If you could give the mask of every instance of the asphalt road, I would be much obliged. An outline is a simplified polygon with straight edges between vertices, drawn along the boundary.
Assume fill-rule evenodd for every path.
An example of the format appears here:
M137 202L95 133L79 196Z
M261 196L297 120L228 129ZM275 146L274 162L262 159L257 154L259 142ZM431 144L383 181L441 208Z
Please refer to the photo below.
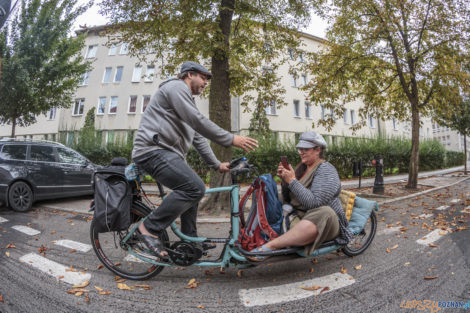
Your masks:
M149 285L150 291L138 286L129 291L118 289L114 274L101 266L92 249L86 251L90 241L88 216L43 209L21 214L0 207L0 312L233 312L412 312L418 309L404 307L407 301L470 301L470 243L466 227L470 227L470 213L461 212L470 206L470 179L461 184L409 199L382 205L379 212L377 234L371 246L361 255L351 258L341 254L328 254L315 259L302 259L268 264L241 270L232 267L221 273L218 268L166 268L157 276L145 282L124 281L128 286ZM199 235L219 237L228 234L229 223L206 223L199 226ZM67 293L75 283L88 280L87 292L78 296ZM64 278L56 273L62 266L68 269ZM300 287L311 287L315 285L323 287L315 291L306 291ZM462 309L441 308L442 312L470 311ZM191 279L195 279L196 288L186 288ZM95 286L111 294L98 294ZM424 312L437 312L437 308L424 308ZM35 266L44 261L43 271ZM221 248L211 250L212 258ZM327 286L331 291L318 293ZM442 236L445 229L454 231ZM30 229L37 230L38 234L32 234ZM27 226L26 230L15 226Z

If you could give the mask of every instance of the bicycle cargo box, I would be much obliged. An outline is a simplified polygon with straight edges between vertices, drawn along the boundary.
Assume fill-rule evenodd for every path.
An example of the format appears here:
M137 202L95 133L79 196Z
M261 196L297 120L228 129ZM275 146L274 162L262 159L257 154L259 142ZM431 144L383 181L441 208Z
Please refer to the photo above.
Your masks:
M126 179L121 170L113 170L109 168L104 168L94 172L94 202L95 208L94 213L95 227L98 232L120 231L128 228L131 224L130 213L132 198L132 189L129 183Z

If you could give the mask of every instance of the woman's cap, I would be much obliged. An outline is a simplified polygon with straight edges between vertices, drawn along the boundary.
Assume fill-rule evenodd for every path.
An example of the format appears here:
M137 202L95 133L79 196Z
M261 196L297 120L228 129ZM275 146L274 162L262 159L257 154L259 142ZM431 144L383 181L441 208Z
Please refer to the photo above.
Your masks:
M299 141L297 145L296 144L296 148L314 148L317 146L319 146L323 148L327 148L327 144L324 138L319 134L313 131L308 131L310 132L305 132L300 135Z

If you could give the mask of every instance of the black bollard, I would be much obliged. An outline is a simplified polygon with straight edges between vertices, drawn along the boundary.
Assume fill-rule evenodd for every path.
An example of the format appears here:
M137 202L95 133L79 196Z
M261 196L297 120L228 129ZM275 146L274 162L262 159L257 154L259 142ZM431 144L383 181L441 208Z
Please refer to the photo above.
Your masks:
M374 184L373 189L373 193L376 194L384 194L384 189L383 168L383 160L381 154L377 154L373 163L376 167L376 172Z

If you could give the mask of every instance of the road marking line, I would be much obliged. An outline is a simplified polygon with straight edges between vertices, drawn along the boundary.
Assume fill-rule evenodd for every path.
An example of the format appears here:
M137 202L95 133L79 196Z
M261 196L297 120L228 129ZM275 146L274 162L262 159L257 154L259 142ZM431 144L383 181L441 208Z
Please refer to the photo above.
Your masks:
M78 272L66 271L68 268L65 266L56 262L50 260L34 253L30 253L21 257L20 260L21 261L32 266L37 269L51 276L55 277L58 281L62 281L69 284L73 285L77 285L91 279L91 274ZM62 275L64 278L59 279Z
M239 289L239 297L242 303L247 307L276 304L277 303L292 301L311 297L319 294L324 287L328 287L331 289L323 292L329 292L355 283L353 277L347 274L336 273L300 282L268 287L247 289ZM317 285L323 288L313 291L301 289L301 287L309 287Z
M37 235L41 233L40 231L26 226L20 225L16 225L11 227L16 230L31 236Z
M397 232L400 230L401 226L398 226L394 227L390 227L390 228L388 227L378 232L378 235L385 235Z
M460 199L454 199L450 201L450 203L455 204L455 203L459 203L460 201Z
M432 232L421 238L416 241L419 244L423 245L427 245L436 241L442 237L443 235L440 234L441 232L446 234L449 232L440 229L436 229L432 231Z
M449 206L444 205L442 206L441 206L435 209L436 210L445 210L449 208Z
M77 250L78 251L85 252L85 253L91 250L93 246L86 244L70 240L57 240L59 241L54 241L54 244L68 248Z
M424 218L425 219L433 216L433 214L422 214L418 216L420 218Z
M0 217L0 223L7 222L8 222L8 220L4 218Z

